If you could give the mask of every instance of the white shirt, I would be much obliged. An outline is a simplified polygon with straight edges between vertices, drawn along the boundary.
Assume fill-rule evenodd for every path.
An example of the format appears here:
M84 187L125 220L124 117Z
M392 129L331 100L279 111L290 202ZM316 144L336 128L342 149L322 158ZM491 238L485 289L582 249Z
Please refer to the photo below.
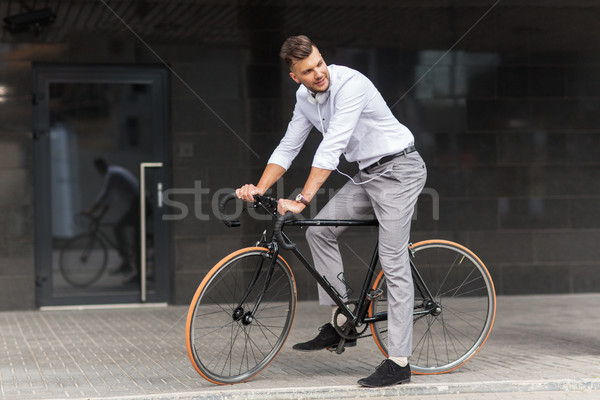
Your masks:
M104 183L95 203L105 206L110 206L118 202L129 205L139 197L139 181L131 172L124 168L117 166L109 166L104 177Z
M400 152L407 147L414 144L414 138L411 132L395 118L380 94L371 81L359 72L344 66L329 65L330 85L327 92L329 96L323 104L311 104L308 99L310 93L304 85L300 85L296 93L296 103L292 119L282 140L272 154L268 162L280 165L287 170L299 152L313 126L323 133L323 139L315 154L312 166L328 170L336 169L341 153L350 162L358 161L359 169L365 168L377 161L382 157Z

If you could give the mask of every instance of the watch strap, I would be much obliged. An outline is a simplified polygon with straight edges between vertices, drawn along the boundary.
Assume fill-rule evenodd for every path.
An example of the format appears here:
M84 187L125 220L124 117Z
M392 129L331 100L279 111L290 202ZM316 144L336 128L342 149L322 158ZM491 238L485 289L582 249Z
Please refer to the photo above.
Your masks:
M296 197L296 201L301 203L305 205L305 206L309 206L310 204L310 202L304 197L302 193L301 193Z

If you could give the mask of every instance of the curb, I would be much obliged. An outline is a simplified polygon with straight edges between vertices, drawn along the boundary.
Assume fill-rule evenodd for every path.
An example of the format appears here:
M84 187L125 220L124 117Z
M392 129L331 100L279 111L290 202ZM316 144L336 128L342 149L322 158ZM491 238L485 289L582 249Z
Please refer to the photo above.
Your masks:
M575 391L589 391L600 390L600 377L598 378L570 380L502 381L437 384L433 385L421 384L414 384L383 388L364 388L352 386L335 386L311 388L252 389L248 390L211 390L199 392L187 392L110 397L105 399L135 400L140 399L165 400L260 400L267 398L275 400L326 399L353 399L383 397L402 397L432 395L442 395L466 393L489 393Z

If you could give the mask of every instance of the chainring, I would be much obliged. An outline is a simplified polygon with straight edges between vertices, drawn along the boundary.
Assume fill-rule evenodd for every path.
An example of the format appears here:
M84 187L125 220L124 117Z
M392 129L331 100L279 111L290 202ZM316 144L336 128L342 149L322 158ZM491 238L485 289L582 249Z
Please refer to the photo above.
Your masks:
M333 320L334 324L333 325L339 335L347 340L357 339L364 333L368 326L368 324L364 324L357 329L353 322L347 320L341 327L338 325L337 318L342 313L339 307L335 312ZM358 301L350 301L345 303L354 313L356 310L358 305ZM344 331L348 330L349 326L350 328L349 333L345 335Z

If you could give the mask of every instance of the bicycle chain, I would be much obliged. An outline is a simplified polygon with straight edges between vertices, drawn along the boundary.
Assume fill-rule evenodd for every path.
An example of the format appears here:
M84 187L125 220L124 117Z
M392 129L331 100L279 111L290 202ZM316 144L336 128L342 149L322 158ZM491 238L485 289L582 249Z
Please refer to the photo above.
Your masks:
M334 326L334 327L339 335L347 340L351 340L364 338L367 337L372 336L372 334L364 334L366 335L359 334L359 336L354 335L350 335L344 334L338 326ZM366 331L366 325L365 328L363 329L363 333L365 329Z
M357 337L357 339L365 338L370 337L374 336L373 335L372 333L370 334L362 335ZM381 331L381 333L383 333L387 332L387 328L386 330Z
M360 339L370 337L374 336L373 335L372 333L358 336L353 336L351 337L347 335L342 334L338 329L337 325L335 328L339 335L347 339ZM381 331L381 333L384 333L388 331L386 329L385 331Z

